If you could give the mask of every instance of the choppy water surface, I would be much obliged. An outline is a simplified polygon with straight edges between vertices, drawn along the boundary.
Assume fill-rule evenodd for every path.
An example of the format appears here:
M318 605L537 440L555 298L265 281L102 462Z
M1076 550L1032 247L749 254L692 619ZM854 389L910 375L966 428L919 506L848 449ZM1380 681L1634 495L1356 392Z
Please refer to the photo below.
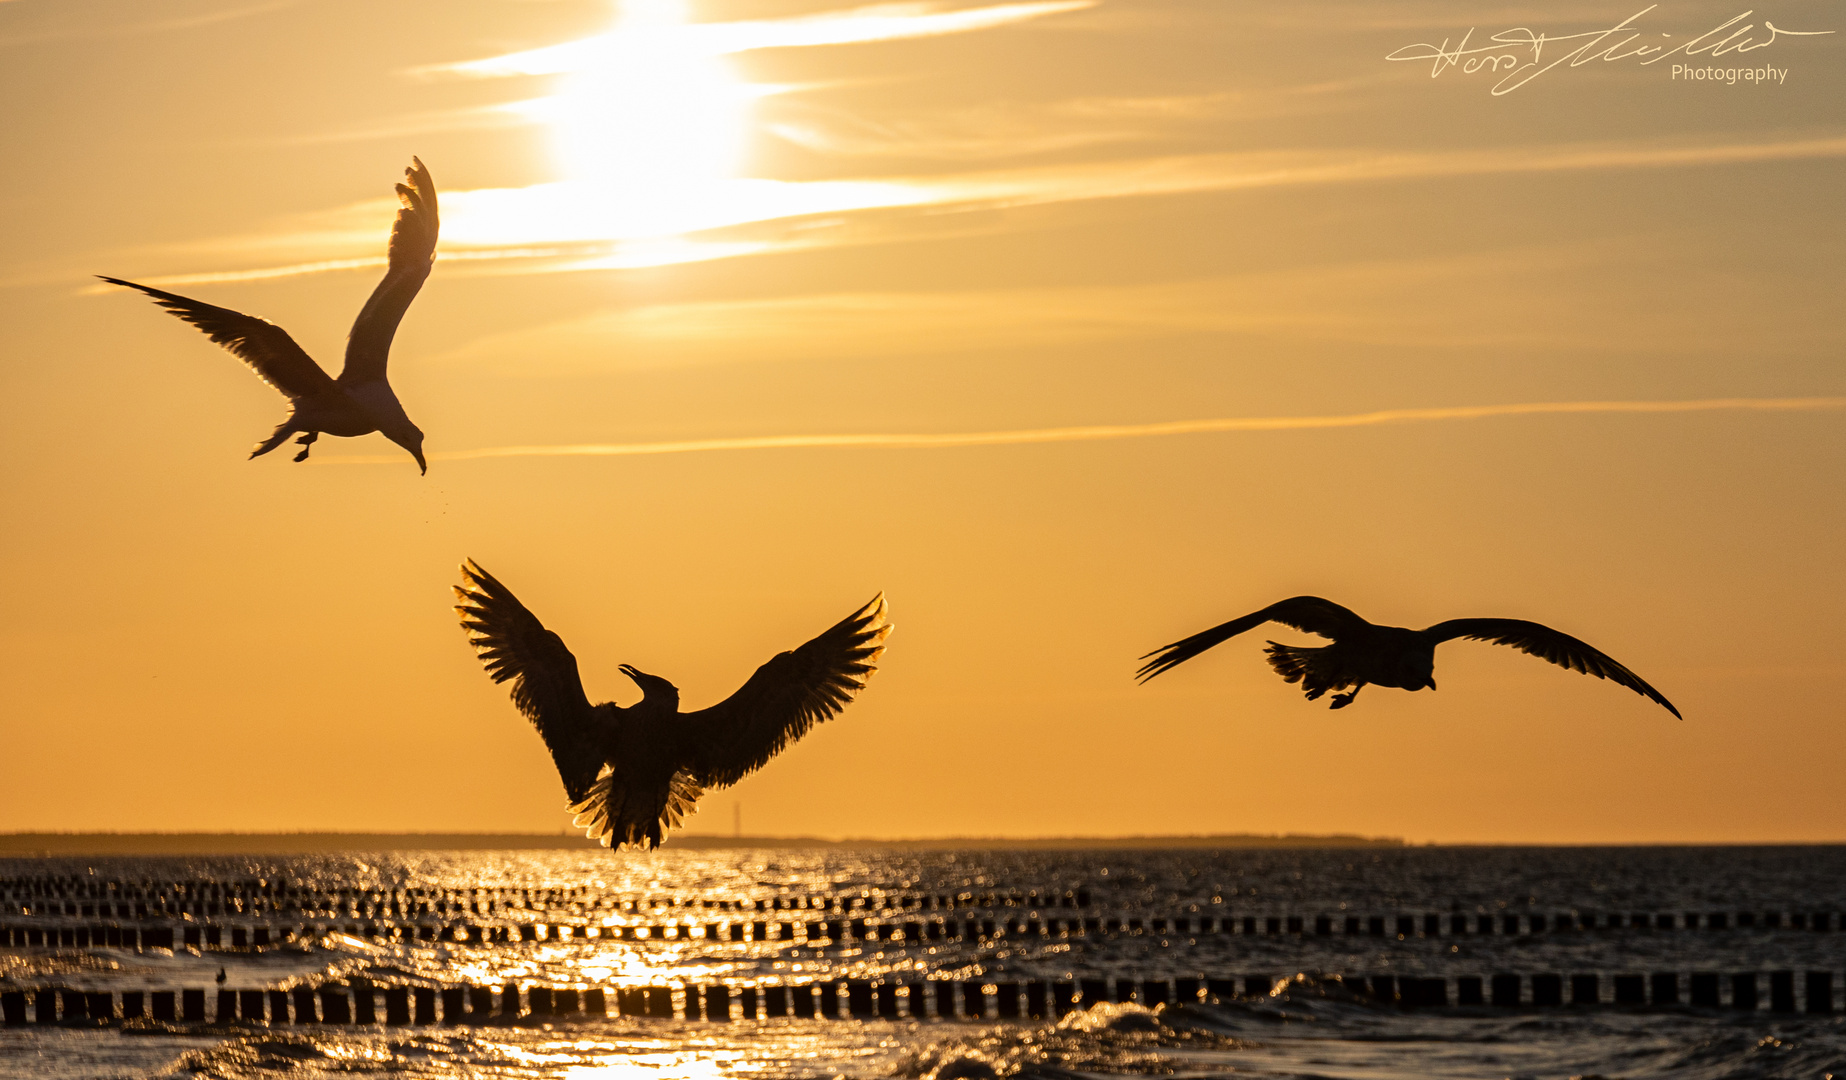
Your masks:
M0 922L18 928L181 927L175 949L36 944L0 949L0 991L143 992L196 988L265 991L339 985L382 995L392 988L603 988L611 1010L622 988L667 987L683 1017L687 987L729 987L731 1021L483 1014L462 1024L336 1025L138 1019L0 1028L0 1075L63 1077L346 1075L529 1077L932 1077L1252 1074L1308 1077L1846 1077L1846 1023L1838 1015L1772 1011L1767 972L1794 972L1803 1009L1825 992L1846 1006L1845 848L1455 849L1020 852L787 851L393 853L235 859L0 860L7 891ZM940 1019L913 987L1087 984L1138 1002L1100 1004L1053 1019ZM1534 1007L1531 974L1595 975L1606 1003L1617 975L1665 973L1685 1002L1692 972L1722 974L1725 1007ZM1452 996L1463 977L1526 976L1521 1007L1408 1008L1351 990L1357 979L1443 977ZM846 980L892 985L896 1019L770 1017L767 991ZM273 943L260 951L185 947L187 926L219 933L272 931ZM1758 1010L1732 1008L1731 973L1764 973ZM18 883L71 877L96 884L54 895ZM1245 979L1280 979L1272 993L1243 997ZM1176 1000L1144 1008L1153 979Z

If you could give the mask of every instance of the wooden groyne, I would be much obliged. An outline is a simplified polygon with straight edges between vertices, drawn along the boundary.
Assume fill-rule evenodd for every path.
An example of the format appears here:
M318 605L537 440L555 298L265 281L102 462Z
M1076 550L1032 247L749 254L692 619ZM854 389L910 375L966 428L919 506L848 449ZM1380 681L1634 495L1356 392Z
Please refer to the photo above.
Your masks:
M1050 1020L1101 1002L1132 1002L1147 1006L1225 1002L1268 994L1276 980L1267 974L1223 978L1110 979L991 981L983 979L840 980L778 985L707 983L606 987L554 987L510 982L502 986L374 986L359 982L266 989L196 989L102 992L52 987L0 992L0 1021L7 1025L108 1025L144 1019L181 1024L235 1023L369 1025L484 1024L624 1017L654 1020L737 1022L783 1019ZM1673 1007L1829 1015L1835 1012L1839 974L1829 971L1773 971L1765 973L1497 974L1451 978L1383 975L1332 976L1344 989L1377 1004L1406 1008L1493 1008Z

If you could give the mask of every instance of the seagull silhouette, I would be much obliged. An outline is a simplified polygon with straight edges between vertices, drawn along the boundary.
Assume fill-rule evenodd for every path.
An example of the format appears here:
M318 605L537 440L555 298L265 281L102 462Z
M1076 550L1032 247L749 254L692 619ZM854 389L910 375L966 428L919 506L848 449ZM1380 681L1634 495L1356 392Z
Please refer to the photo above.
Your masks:
M267 453L298 432L301 449L293 460L303 462L320 434L354 438L377 430L409 452L426 473L422 432L410 421L386 379L387 356L398 325L431 271L439 229L437 194L428 170L414 156L404 182L395 186L401 203L388 244L388 270L351 327L341 375L332 379L283 329L269 321L125 280L103 276L101 280L142 291L175 316L195 326L249 365L262 379L289 399L290 415L251 452L251 459Z
M1269 664L1289 683L1301 682L1309 701L1335 689L1330 708L1337 709L1350 705L1362 687L1371 684L1414 691L1437 688L1433 676L1435 646L1458 638L1511 646L1557 665L1615 682L1649 698L1679 717L1679 711L1651 686L1620 663L1582 641L1532 621L1486 618L1448 620L1420 630L1373 624L1340 605L1316 596L1297 596L1167 645L1140 658L1149 661L1136 673L1141 683L1243 632L1272 621L1334 641L1325 647L1288 646L1269 641Z
M502 584L470 559L461 566L465 587L455 587L461 624L494 682L511 682L513 703L534 724L551 753L569 799L574 824L605 846L656 848L706 789L728 786L757 769L815 725L839 713L871 677L890 629L882 593L844 620L793 651L781 653L761 666L735 694L709 709L680 713L678 689L671 682L623 663L618 668L641 688L643 700L626 708L609 702L591 706L582 685L574 655Z

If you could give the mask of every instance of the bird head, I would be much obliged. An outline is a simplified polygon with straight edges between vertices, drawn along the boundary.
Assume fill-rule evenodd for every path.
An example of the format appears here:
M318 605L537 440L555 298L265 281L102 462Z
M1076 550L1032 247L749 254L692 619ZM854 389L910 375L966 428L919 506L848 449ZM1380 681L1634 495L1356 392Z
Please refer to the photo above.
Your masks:
M394 425L389 429L380 429L387 437L410 453L419 465L421 474L427 474L427 463L422 448L424 434L412 424L407 422L401 425Z
M663 700L677 710L679 697L679 689L667 679L643 672L631 665L623 664L618 668L642 690L645 701Z

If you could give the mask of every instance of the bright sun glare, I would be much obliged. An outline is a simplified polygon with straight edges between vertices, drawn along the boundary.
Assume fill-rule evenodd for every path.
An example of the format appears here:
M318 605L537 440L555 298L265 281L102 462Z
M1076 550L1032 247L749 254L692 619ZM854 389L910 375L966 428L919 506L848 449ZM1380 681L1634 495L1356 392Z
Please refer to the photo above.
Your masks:
M569 178L593 186L635 218L628 235L660 235L684 231L727 181L739 175L754 89L737 77L727 57L713 53L698 36L684 32L689 18L687 0L622 0L619 19L612 32L597 39L588 61L568 78L554 104L553 124L559 158Z

